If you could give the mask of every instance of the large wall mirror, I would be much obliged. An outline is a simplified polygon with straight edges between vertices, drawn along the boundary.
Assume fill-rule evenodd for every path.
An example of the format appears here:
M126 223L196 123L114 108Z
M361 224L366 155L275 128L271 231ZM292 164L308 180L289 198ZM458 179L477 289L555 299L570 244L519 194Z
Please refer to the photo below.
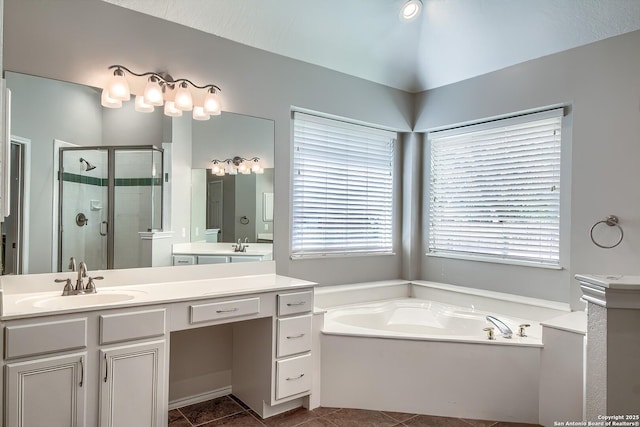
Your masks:
M12 149L12 214L3 225L3 274L43 273L68 269L67 258L85 260L90 268L130 268L150 266L141 253L141 233L167 228L166 214L163 222L162 209L183 210L191 220L191 230L184 237L177 235L179 242L234 242L240 239L250 242L272 242L274 123L270 120L224 112L208 121L191 121L192 184L190 205L167 206L166 179L170 181L171 129L175 119L165 116L160 109L152 113L141 113L134 110L132 101L117 109L103 108L100 103L100 89L7 71L5 75L12 97L11 119ZM264 173L215 176L209 169L213 159L230 159L259 157ZM108 182L112 182L114 196L109 197ZM61 164L65 174L58 174ZM111 266L105 261L110 256ZM112 180L109 173L116 173Z

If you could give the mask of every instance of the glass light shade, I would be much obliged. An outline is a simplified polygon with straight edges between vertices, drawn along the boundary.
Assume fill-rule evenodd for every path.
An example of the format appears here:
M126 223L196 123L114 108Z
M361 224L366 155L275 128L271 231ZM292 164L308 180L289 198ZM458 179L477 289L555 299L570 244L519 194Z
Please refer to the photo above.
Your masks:
M204 107L198 106L194 106L193 109L193 119L196 120L209 120L210 115L205 112Z
M224 169L221 169L217 174L216 172L216 176L224 176L225 174L225 173Z
M254 173L257 174L264 174L264 169L263 167L259 167L257 170L253 170Z
M219 97L217 93L209 92L206 96L204 102L204 111L210 115L220 115L222 111L221 103Z
M193 109L193 105L192 96L186 83L183 83L179 85L174 98L175 107L183 111L190 111Z
M130 91L128 83L124 75L118 75L117 72L110 79L106 87L108 91L109 97L116 100L127 101L130 99Z
M260 172L259 172L262 168L258 160L254 160L251 165L251 171L255 173L262 173Z
M154 106L160 106L164 104L163 93L162 88L157 80L153 79L149 79L145 87L144 92L144 97L145 103Z
M112 108L118 108L122 107L122 102L121 100L117 100L110 97L107 89L106 88L102 90L101 99L101 104L103 107Z
M224 169L220 167L219 163L213 163L210 169L212 174L219 174L221 169L224 175Z
M172 101L168 101L165 103L164 110L164 114L171 117L178 117L182 116L182 110L176 108L174 102Z
M237 168L238 172L244 174L249 173L250 171L250 169L249 169L244 161L240 162Z
M419 15L422 8L422 2L419 0L408 0L402 7L400 15L404 20L411 20L415 18Z
M237 169L234 164L229 163L226 168L225 172L230 175L237 175Z
M146 112L144 113L153 112L154 110L154 106L146 103L144 97L140 95L137 95L135 99L135 110L139 112Z

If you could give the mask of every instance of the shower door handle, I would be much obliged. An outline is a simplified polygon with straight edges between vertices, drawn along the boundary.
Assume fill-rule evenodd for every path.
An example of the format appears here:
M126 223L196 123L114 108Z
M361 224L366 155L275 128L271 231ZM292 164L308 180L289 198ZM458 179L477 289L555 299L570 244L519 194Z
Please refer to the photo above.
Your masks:
M108 232L108 225L107 221L102 221L100 225L100 229L99 234L102 236L107 236ZM104 227L104 233L103 230L103 225Z

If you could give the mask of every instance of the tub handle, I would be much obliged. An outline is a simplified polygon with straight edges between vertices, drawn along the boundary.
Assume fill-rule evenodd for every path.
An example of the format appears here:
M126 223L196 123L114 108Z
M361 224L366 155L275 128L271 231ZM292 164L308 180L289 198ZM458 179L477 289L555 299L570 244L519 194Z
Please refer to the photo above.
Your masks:
M306 334L302 333L301 334L292 336L286 336L286 339L296 339L301 338Z
M494 333L494 327L487 327L482 330L487 332L487 339L490 340L494 340L496 339Z
M532 325L528 324L520 324L519 326L519 330L517 335L521 337L525 337L527 336L525 332L526 332L526 328L530 327Z

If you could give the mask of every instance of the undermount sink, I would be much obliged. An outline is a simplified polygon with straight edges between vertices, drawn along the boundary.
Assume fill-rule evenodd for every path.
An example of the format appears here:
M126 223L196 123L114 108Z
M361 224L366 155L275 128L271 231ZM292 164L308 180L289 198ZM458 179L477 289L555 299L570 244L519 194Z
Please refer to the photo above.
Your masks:
M96 294L87 294L63 296L59 295L52 296L52 295L29 297L23 299L16 303L27 303L35 307L41 308L64 309L115 303L127 301L133 299L137 296L146 293L142 291L133 291L129 290L125 291L98 290Z

